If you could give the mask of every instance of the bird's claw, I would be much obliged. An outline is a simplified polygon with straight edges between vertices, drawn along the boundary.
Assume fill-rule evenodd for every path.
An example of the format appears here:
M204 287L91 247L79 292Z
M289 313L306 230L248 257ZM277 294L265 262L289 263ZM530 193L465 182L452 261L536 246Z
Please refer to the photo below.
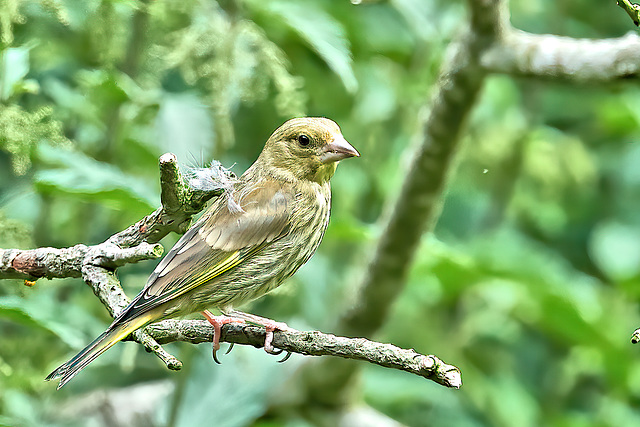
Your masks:
M224 324L237 322L238 323L245 323L244 320L236 318L225 316L213 316L210 312L205 310L202 313L212 326L213 326L214 330L212 342L212 359L218 364L222 364L218 359L216 354L220 347L221 329ZM233 347L233 342L230 346L225 354L229 353Z
M225 355L229 354L233 348L235 343L231 342L226 352L225 351Z
M265 352L266 352L273 355L278 355L283 351L281 350L277 351L273 346L272 342L273 340L275 327L271 326L267 326L266 329L264 348Z
M264 351L272 355L278 355L280 354L285 350L281 349L275 349L272 343L274 336L274 330L284 330L291 329L285 324L274 324L266 326L266 330L264 347ZM289 359L292 353L288 350L287 353L278 363L282 363Z
M216 353L219 348L219 343L217 349L214 343L213 347L212 352L212 357L215 363L220 364L222 364L221 363L217 357ZM234 343L232 342L224 354L226 355L230 353L234 346Z
M213 316L209 311L204 311L203 314L214 327L212 356L214 361L219 364L220 363L217 357L217 352L220 347L219 342L221 335L221 328L223 324L235 322L245 323L245 320L260 325L265 326L266 330L264 346L264 350L268 353L274 355L279 355L285 350L274 348L273 343L274 335L274 331L295 331L285 323L279 322L253 315L233 310L226 312L227 316ZM288 360L292 353L287 350L287 354L277 362L282 363ZM225 354L229 353L233 347L233 343L231 343Z
M293 354L291 353L293 352L287 351L287 353L282 359L277 362L279 363L283 363L287 361L290 357Z
M277 349L274 347L272 347L268 349L265 346L265 352L266 352L272 355L279 355L285 350L281 349Z
M214 345L212 349L212 357L215 363L220 365L221 363L218 359L216 354L217 350Z

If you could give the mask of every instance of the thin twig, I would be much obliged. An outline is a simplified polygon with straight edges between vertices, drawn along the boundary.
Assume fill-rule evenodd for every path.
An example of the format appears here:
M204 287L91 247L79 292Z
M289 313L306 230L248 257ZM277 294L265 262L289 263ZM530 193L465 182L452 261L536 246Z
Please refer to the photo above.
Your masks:
M621 8L625 10L636 26L640 26L640 5L636 4L637 3L632 3L627 0L618 0L617 3Z
M222 193L235 178L217 163L213 164L204 178L200 173L189 182L180 173L175 155L168 153L160 157L161 195L162 207L125 230L110 237L107 241L94 246L78 245L64 249L42 248L32 250L0 249L0 278L18 278L31 281L39 278L82 277L114 318L130 303L115 274L115 269L127 263L159 257L162 253L162 245L152 244L171 231L185 231L192 216L203 208L208 199ZM460 371L456 367L446 364L436 357L422 355L412 350L406 350L387 344L378 343L364 339L339 337L314 331L310 332L276 332L272 345L286 351L308 355L328 355L360 360L413 373L449 387L457 388L461 386ZM183 366L180 361L163 349L162 344L174 341L184 341L198 343L212 340L213 328L206 321L166 320L134 332L126 339L137 341L163 361L169 369L178 370ZM265 329L253 326L224 325L221 341L262 347L265 341Z
M33 286L35 280L42 278L82 277L107 309L112 317L116 317L130 302L123 290L115 274L115 269L125 264L161 257L163 250L161 244L151 244L158 241L171 231L184 232L188 227L192 216L203 208L210 198L220 195L224 190L224 185L214 188L204 189L192 188L179 171L176 156L170 152L160 157L159 163L163 206L125 230L112 236L104 242L93 246L79 245L68 248L39 248L31 250L0 249L0 278L23 279L27 285ZM144 346L149 351L157 355L169 369L177 370L182 367L182 363L163 349L156 341L143 330L132 333L132 338ZM222 182L228 182L232 174L215 163L208 172L212 179L218 179Z
M404 349L393 345L371 341L364 338L353 338L337 336L316 331L279 331L274 333L273 346L286 351L311 356L331 356L364 361L385 367L402 370L428 379L447 387L459 388L462 383L460 370L456 367L445 363L436 356L420 354L411 349ZM147 326L146 331L161 344L177 341L183 341L193 343L211 342L214 330L208 322L197 320L167 320ZM265 340L265 328L233 323L223 326L220 340L225 342L262 347Z

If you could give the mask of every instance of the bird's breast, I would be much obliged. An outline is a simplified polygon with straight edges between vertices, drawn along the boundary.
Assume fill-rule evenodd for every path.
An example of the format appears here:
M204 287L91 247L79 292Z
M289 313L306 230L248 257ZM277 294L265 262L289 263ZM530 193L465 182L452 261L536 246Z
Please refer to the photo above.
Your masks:
M330 210L330 193L319 187L317 191L298 191L289 206L291 218L291 225L287 233L280 238L275 240L258 251L248 264L241 279L236 282L237 290L232 299L225 303L236 306L259 297L279 286L286 279L291 276L312 257L321 242L329 222Z

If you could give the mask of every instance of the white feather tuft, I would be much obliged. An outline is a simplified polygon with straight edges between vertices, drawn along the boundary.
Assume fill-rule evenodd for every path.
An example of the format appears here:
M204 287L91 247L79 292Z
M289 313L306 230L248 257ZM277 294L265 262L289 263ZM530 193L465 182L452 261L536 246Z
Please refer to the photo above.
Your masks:
M189 185L194 189L204 191L224 190L228 197L228 207L231 212L236 213L244 212L240 205L236 202L232 195L233 188L238 179L236 175L231 171L223 166L219 161L213 160L209 167L204 168L194 167L188 167L185 174Z

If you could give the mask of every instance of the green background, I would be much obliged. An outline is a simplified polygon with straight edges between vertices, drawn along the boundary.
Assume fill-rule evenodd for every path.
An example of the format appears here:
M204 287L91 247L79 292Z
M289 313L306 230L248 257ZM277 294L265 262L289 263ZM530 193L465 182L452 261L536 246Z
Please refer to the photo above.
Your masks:
M331 332L338 316L350 307L367 261L382 231L383 218L399 189L447 47L468 21L465 2L395 0L354 5L340 0L135 1L7 0L0 2L0 248L97 244L159 207L158 156L173 151L183 166L203 166L214 157L239 174L255 160L269 134L286 119L300 114L333 118L363 157L342 162L334 178L332 223L318 252L283 288L243 309L289 323L293 327ZM444 198L444 209L434 232L423 237L407 282L384 327L373 339L435 355L463 370L463 388L454 391L403 372L352 362L362 373L352 399L409 426L640 426L640 360L628 337L639 324L638 303L640 268L640 91L636 81L599 85L493 76L487 80L467 128ZM304 398L302 368L309 359L295 354L282 366L262 351L238 346L215 366L208 345L170 344L166 348L186 363L182 372L170 372L135 343L118 344L59 392L42 378L100 333L110 322L105 309L80 279L40 280L33 289L11 280L0 281L0 424L15 426L133 425L302 426L319 424L322 410ZM531 32L595 38L618 37L636 28L615 2L531 0L510 2L513 26ZM156 262L145 262L121 268L117 273L130 297L140 290ZM162 242L168 249L177 239L174 234Z

